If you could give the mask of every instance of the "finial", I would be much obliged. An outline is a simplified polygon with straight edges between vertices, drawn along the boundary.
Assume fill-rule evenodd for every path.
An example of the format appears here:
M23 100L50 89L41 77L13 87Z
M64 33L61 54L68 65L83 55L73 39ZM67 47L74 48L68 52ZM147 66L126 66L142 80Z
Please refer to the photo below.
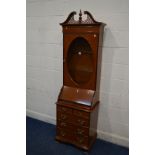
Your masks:
M82 13L80 8L79 19L79 23L83 22L82 21Z

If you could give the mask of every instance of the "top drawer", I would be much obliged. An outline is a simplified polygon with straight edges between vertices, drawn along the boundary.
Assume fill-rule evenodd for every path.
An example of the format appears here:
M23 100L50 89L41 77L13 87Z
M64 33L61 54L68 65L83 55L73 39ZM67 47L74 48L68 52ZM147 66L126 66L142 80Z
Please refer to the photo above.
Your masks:
M90 117L89 112L87 112L79 110L74 110L73 108L73 115L84 118L89 119L89 115Z
M62 113L71 114L72 114L72 110L73 109L62 106L57 106L57 110Z
M72 115L77 117L86 118L84 119L89 119L90 115L90 114L91 113L80 110L70 108L63 106L57 105L57 112L59 113Z

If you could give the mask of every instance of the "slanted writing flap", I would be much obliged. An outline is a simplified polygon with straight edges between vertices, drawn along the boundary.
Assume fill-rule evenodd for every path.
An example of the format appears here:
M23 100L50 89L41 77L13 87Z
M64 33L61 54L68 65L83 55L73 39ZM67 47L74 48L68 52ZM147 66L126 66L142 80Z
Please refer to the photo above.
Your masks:
M93 100L94 94L95 92L93 90L83 89L76 88L72 87L64 86L63 87L59 96L59 99L62 100L73 102L74 102L86 105L91 106L91 104Z

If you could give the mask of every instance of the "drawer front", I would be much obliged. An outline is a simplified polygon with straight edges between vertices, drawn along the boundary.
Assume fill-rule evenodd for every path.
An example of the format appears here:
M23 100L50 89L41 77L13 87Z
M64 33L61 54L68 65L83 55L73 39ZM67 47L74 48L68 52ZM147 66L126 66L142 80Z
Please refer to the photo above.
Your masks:
M79 135L75 134L71 131L68 131L62 128L57 128L57 137L63 141L65 142L69 142L76 145L81 146L88 146L89 142L89 137Z
M58 113L57 118L58 116L58 121L66 122L69 123L73 124L77 126L81 126L82 128L82 126L87 127L89 127L89 119L85 119L80 117L73 117L72 115L68 115L63 113Z
M77 126L75 129L75 132L74 132L77 137L80 136L84 136L88 137L89 135L89 128L86 128L82 127L84 128L80 127Z
M74 124L78 126L80 126L83 127L81 126L88 127L89 127L89 119L85 119L80 117L76 117L72 118L74 119Z
M67 122L63 122L62 120L58 120L57 123L57 127L62 128L65 130L68 130L66 131L74 133L75 129L76 129L75 126Z
M73 110L73 115L84 118L89 119L89 115L90 117L89 112L87 112L79 110Z
M71 114L72 114L72 110L73 109L62 106L57 106L57 111L62 113Z
M57 120L57 126L61 128L68 128L68 124L67 123L60 120Z
M70 108L62 106L57 106L57 120L62 121L61 125L60 123L61 127L64 127L66 124L63 122L74 124L72 125L80 126L89 127L89 118L90 120L89 114L88 112L77 110Z
M69 132L71 132L77 136L89 136L89 128L78 126L74 125L70 123L64 122L60 120L58 120L57 123L57 127L62 128L68 131Z
M74 137L74 141L77 145L81 145L88 146L89 140L88 142L88 137L80 136L76 136Z
M66 114L59 112L57 114L57 120L60 120L64 122L72 122L72 120L71 115Z
M63 129L65 128L61 128L57 127L57 136L61 138L61 139L65 139L66 141L70 141L70 142L74 141L74 137L73 139L74 136L73 133L68 131L68 130Z

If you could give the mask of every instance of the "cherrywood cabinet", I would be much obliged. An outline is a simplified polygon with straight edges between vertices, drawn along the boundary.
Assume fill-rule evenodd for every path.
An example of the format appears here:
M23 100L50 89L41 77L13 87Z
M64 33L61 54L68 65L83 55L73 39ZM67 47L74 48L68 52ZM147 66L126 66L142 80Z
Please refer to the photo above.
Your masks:
M99 106L99 92L100 80L101 64L102 52L103 32L105 24L100 22L95 21L91 14L87 11L84 11L85 20L82 20L82 13L80 10L79 16L79 20L74 20L74 15L76 15L76 12L71 12L66 21L60 24L63 30L63 85L60 91L56 105L57 105L57 111L56 134L56 140L72 144L82 149L89 150L94 142L96 138L97 134L96 130L97 128L98 110Z

